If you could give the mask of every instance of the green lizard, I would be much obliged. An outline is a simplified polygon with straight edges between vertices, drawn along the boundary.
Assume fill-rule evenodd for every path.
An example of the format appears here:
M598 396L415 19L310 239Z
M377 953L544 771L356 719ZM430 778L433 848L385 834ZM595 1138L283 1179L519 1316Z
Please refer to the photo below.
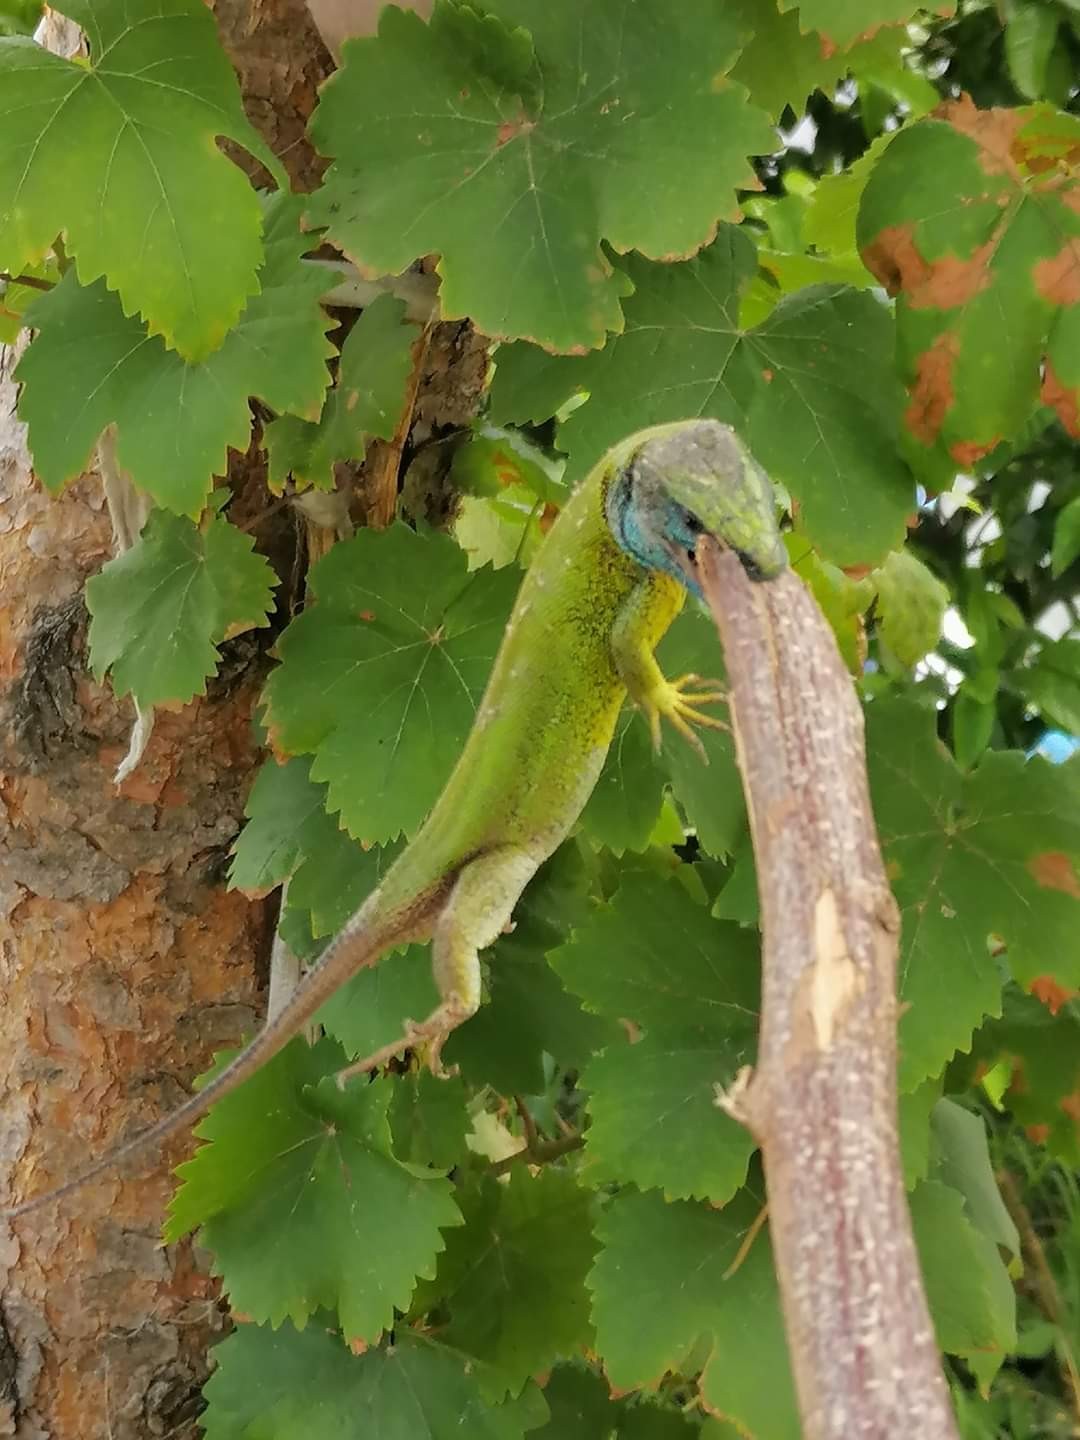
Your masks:
M682 607L687 589L699 594L693 552L701 536L709 534L738 552L752 578L772 578L788 564L778 531L771 483L728 426L699 419L639 431L606 454L566 503L524 579L470 735L444 790L417 835L329 946L286 1005L214 1079L159 1123L110 1152L71 1181L3 1213L10 1220L67 1194L103 1171L189 1125L274 1055L348 978L403 942L430 939L440 1004L422 1023L405 1022L401 1036L338 1076L374 1069L410 1047L424 1046L426 1063L441 1074L441 1049L449 1034L475 1013L482 999L479 954L506 928L517 900L534 874L572 830L599 776L626 693L644 710L657 744L662 716L699 747L693 725L720 725L699 706L725 698L691 674L669 682L652 651Z

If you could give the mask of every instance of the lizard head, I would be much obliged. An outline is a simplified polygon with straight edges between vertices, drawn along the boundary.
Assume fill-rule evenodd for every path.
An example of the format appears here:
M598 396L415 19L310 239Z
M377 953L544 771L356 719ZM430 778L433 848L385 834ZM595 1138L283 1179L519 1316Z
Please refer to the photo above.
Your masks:
M696 545L705 534L735 551L751 579L772 579L787 566L788 558L777 527L775 498L772 483L729 426L713 420L697 420L657 426L629 438L618 449L608 488L606 506L608 523L619 546L646 568L667 572L700 596L695 559Z

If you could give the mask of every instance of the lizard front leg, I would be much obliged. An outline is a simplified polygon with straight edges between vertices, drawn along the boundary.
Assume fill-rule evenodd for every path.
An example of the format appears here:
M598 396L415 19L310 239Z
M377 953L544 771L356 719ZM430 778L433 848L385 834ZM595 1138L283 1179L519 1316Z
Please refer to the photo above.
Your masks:
M436 1076L444 1076L440 1053L449 1035L475 1013L481 1001L481 971L478 953L492 944L509 924L514 907L541 862L529 852L514 846L504 846L474 858L461 869L434 924L432 959L433 972L441 1002L424 1021L404 1020L401 1037L338 1073L339 1086L355 1075L370 1072L410 1049L423 1049L426 1064Z
M665 575L653 572L644 578L629 597L612 627L610 643L615 666L632 700L642 709L650 727L655 749L660 747L662 717L667 719L706 759L704 748L693 727L728 729L724 722L702 711L699 706L726 701L727 696L715 681L703 680L693 672L668 681L656 660L654 649L684 605L685 591Z

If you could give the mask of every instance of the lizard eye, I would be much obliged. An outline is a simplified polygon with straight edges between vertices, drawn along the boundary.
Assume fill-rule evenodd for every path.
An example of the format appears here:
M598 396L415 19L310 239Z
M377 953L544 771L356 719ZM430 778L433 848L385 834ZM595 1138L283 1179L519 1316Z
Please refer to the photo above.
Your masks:
M703 533L704 527L699 518L687 509L684 513L684 523L688 531L692 534L698 534Z

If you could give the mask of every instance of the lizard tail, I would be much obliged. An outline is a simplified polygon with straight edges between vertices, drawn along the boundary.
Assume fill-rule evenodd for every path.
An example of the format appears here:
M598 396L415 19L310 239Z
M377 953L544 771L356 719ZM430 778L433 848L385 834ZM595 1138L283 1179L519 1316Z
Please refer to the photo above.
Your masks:
M419 905L409 914L386 915L377 904L377 891L331 941L315 966L305 976L284 1008L260 1030L242 1051L203 1088L155 1124L121 1144L66 1183L0 1212L0 1220L12 1221L62 1199L142 1151L155 1148L202 1117L216 1103L236 1088L281 1050L349 976L375 963L386 950L406 939L423 938L423 914Z

